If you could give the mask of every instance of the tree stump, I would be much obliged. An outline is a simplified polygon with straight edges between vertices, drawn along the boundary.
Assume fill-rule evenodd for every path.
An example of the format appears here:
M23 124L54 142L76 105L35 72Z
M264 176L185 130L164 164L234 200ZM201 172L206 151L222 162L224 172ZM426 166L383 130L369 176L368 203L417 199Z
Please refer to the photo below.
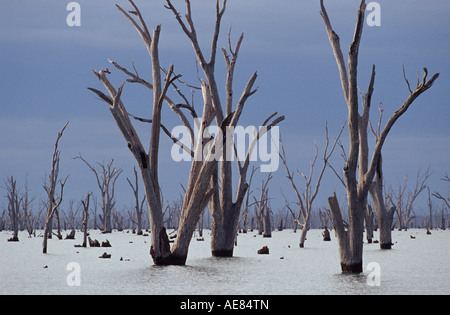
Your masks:
M256 252L259 254L269 254L269 248L267 246L264 246Z
M109 254L106 252L104 252L101 257L100 255L99 258L106 259L110 259L111 258L111 254Z
M323 233L322 232L323 237L323 241L331 241L330 233L328 229L327 228L326 226L325 229Z
M75 238L75 231L73 228L70 233L66 235L65 239L68 240L74 240Z

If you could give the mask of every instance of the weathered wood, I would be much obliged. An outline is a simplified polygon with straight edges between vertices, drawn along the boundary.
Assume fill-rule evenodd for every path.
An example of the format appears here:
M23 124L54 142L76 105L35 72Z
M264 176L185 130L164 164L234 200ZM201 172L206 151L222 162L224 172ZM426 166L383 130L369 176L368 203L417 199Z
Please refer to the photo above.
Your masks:
M55 198L56 190L56 186L58 182L59 170L60 155L60 151L58 148L59 142L69 122L67 122L62 129L58 134L54 147L51 166L52 164L51 172L49 176L49 181L48 186L44 185L44 189L46 190L47 194L47 211L45 220L43 240L42 246L44 255L47 253L47 244L49 236L52 232L52 219L54 214L57 210L62 202L63 198L63 190L69 176L64 179L59 181L60 185L60 189L59 198L57 202Z
M338 36L333 30L322 0L320 0L321 13L339 70L341 83L348 109L349 152L344 172L349 218L348 231L343 230L342 219L336 197L330 197L329 202L334 224L337 232L342 272L362 272L363 224L368 192L378 167L382 148L388 134L394 124L406 111L416 98L431 87L440 74L433 75L431 79L427 81L427 71L425 67L422 82L418 82L415 90L411 90L409 83L405 77L410 94L399 109L394 112L379 135L374 148L370 162L367 141L367 129L370 106L375 76L375 67L373 66L369 88L363 103L363 115L359 115L357 75L358 57L359 47L363 30L365 10L365 0L361 0L358 12L353 39L348 52L348 71L345 66Z

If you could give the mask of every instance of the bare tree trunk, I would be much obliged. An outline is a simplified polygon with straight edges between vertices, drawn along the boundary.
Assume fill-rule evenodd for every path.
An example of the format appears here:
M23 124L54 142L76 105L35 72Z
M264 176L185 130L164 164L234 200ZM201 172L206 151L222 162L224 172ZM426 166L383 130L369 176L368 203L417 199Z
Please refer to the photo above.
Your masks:
M372 208L368 203L367 205L365 217L365 221L366 237L367 242L370 244L372 243L373 237L374 223L373 225L374 215L372 209Z
M16 181L12 176L7 179L5 183L7 192L8 206L8 214L10 219L10 223L13 234L12 238L8 239L8 241L17 242L19 241L18 235L19 227L20 208L23 200L23 198L19 196L19 192L16 185Z
M380 249L391 249L392 243L392 238L391 234L394 215L396 210L395 206L391 207L388 211L384 200L383 187L382 158L380 154L380 159L378 163L378 167L376 172L375 179L372 184L369 190L373 203L378 223L379 228L380 244Z
M342 272L362 273L364 217L366 209L367 195L377 169L382 147L389 132L398 118L404 114L417 97L430 88L440 74L436 74L427 82L428 71L425 67L422 82L418 81L415 90L411 90L408 80L405 78L410 94L399 109L392 114L377 140L369 163L367 135L367 129L375 76L375 66L373 66L368 91L364 96L363 103L363 115L359 114L357 71L359 47L363 28L366 5L364 0L360 4L353 38L348 55L348 73L344 60L338 35L333 30L322 0L320 2L322 16L339 71L341 84L348 109L349 152L344 171L349 219L348 230L345 230L336 195L328 199L338 240Z
M86 197L86 199L81 201L83 206L83 218L82 222L83 230L83 240L82 247L87 247L87 239L88 229L89 209L90 197L91 193L88 193Z
M225 115L221 102L215 76L215 70L217 47L222 18L225 12L227 1L225 0L220 7L220 0L216 0L216 17L209 61L206 60L198 41L194 24L192 18L190 1L186 0L186 6L185 23L171 1L167 0L167 6L174 14L183 31L191 42L199 64L206 78L212 105L214 109L217 126L226 127L235 127L242 113L246 100L257 91L252 89L257 77L256 71L250 78L233 112L233 84L234 70L243 37L242 33L233 49L232 45L229 33L229 51L222 49L226 65L226 81L225 88L226 96ZM269 123L276 113L267 118L263 125L263 130L259 130L249 149L245 160L241 167L239 163L239 182L236 195L233 202L232 175L232 166L229 158L232 154L232 147L224 146L222 160L217 171L217 176L213 175L217 182L211 185L219 187L218 183L220 174L220 191L213 194L213 200L210 204L210 209L212 221L212 240L211 245L212 255L230 257L233 252L235 236L237 232L242 202L248 188L246 177L250 155L257 140L285 117L280 117ZM226 139L229 143L233 139Z
M267 204L263 214L263 237L266 238L271 238L272 236L272 232L271 213L271 209Z
M63 192L64 186L68 178L68 176L63 180L59 180L60 186L60 194L58 202L55 200L56 186L58 182L59 169L60 155L60 151L58 148L59 141L62 136L64 131L68 124L68 121L59 133L57 139L55 143L54 150L52 157L52 165L51 172L49 176L49 182L48 186L43 185L47 193L48 200L47 201L47 213L45 221L44 230L44 235L42 247L43 247L43 253L46 254L47 252L47 241L52 228L51 223L52 218L54 214L58 209L63 199Z

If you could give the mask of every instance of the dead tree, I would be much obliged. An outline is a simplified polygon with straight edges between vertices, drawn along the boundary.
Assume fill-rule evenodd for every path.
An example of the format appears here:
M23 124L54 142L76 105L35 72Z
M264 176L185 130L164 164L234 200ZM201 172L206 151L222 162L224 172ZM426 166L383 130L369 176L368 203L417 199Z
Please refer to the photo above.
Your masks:
M59 198L57 200L56 193L56 187L58 183L59 172L60 154L61 152L58 148L59 142L68 124L68 121L59 133L56 140L52 157L51 172L49 176L49 180L48 185L44 185L44 189L46 190L47 194L47 211L45 220L43 240L43 253L46 254L47 252L47 241L52 232L52 220L53 216L58 209L62 202L63 198L63 190L69 176L66 176L64 180L59 180L60 188L59 194Z
M22 199L22 203L23 221L30 238L35 233L37 218L37 216L33 215L31 205L35 199L35 196L30 196L30 191L28 186L28 182L26 182L25 185Z
M392 245L392 237L391 233L392 229L394 216L396 211L396 206L391 206L388 211L387 202L388 198L384 193L384 186L383 163L382 154L380 154L373 182L369 189L369 193L373 202L373 207L376 215L379 228L379 243L380 249L391 249ZM376 143L378 141L381 135L381 125L383 114L383 109L379 106L380 117L376 128L375 130L369 120L370 128L375 138Z
M83 200L81 201L83 206L83 217L82 221L83 231L83 240L82 247L87 247L88 226L89 212L89 206L91 193L88 193L86 196L85 200Z
M138 175L136 169L137 168L133 168L134 174L134 186L133 183L129 180L131 179L127 178L127 182L128 182L133 192L135 199L135 207L134 216L130 215L129 216L131 221L136 225L137 231L137 235L142 235L142 216L144 207L145 199L146 201L145 194L141 201L139 199L139 194Z
M366 238L369 244L372 243L373 236L374 224L373 219L374 221L374 216L372 208L370 204L367 204L364 222L365 222Z
M255 211L255 215L257 222L258 229L259 235L263 235L263 237L271 237L271 210L269 204L269 196L268 198L269 189L268 185L273 175L269 173L266 179L261 181L260 196L258 201L254 196L254 202L256 206Z
M114 161L112 158L107 164L101 163L96 163L100 166L100 171L95 168L84 159L81 154L74 159L79 159L83 161L95 175L98 187L100 191L102 199L102 215L99 216L102 222L102 233L111 233L112 229L112 222L113 210L116 203L114 199L115 195L115 185L118 178L122 172L122 169L114 167Z
M241 115L247 99L258 90L253 88L257 77L256 71L249 79L233 111L233 85L234 73L239 51L244 37L242 33L235 46L231 45L230 32L228 36L228 50L222 47L222 51L226 64L226 79L225 88L226 98L224 108L222 106L222 102L219 96L219 91L216 80L215 72L217 49L222 18L226 10L227 1L223 0L220 6L220 0L216 0L216 16L209 60L207 60L200 46L192 16L190 0L185 0L186 7L185 22L182 16L172 4L171 1L167 0L167 8L173 12L177 21L192 45L199 65L205 75L208 88L207 92L210 97L217 126L227 125L231 127L235 127ZM225 145L222 154L222 160L219 167L215 168L211 181L211 187L215 187L209 206L212 218L211 245L212 255L218 257L231 257L233 253L235 237L238 230L239 221L243 199L248 189L248 184L246 179L251 153L257 141L274 126L283 120L284 116L274 118L278 113L274 113L265 120L252 141L242 162L238 164L239 183L234 198L232 183L232 163L229 158L233 154L232 150ZM225 141L232 141L231 138Z
M251 205L252 204L249 204L251 192L250 189L253 177L255 173L259 167L252 167L252 171L248 182L248 187L245 200L243 207L242 213L239 222L243 221L243 233L247 233L248 225L248 217Z
M405 176L403 184L399 184L397 192L395 192L391 187L391 191L388 197L390 201L396 208L399 230L403 230L407 231L408 227L410 223L415 217L415 213L413 205L418 196L427 188L426 182L431 175L429 168L422 174L420 170L419 170L416 177L415 185L413 190L408 190L408 176Z
M144 148L140 139L132 124L121 98L125 82L116 90L110 82L103 70L93 72L108 91L109 96L98 90L89 88L110 106L110 111L139 167L144 186L149 213L152 241L150 253L156 265L169 265L173 264L184 265L187 257L188 247L200 215L207 204L216 187L210 187L210 179L218 164L213 158L214 149L219 143L219 137L213 140L208 151L203 149L203 138L195 143L193 128L187 118L177 105L167 95L168 88L181 76L174 74L174 68L172 64L167 72L163 83L158 49L161 26L157 26L151 35L137 6L130 0L134 10L128 13L118 5L116 5L120 12L126 17L139 33L150 55L152 63L152 84L141 78L136 71L134 73L120 66L115 61L110 61L116 68L129 76L128 82L141 84L153 92L153 112L152 119L139 119L139 120L151 123L150 144L148 154ZM158 157L161 128L176 143L194 157L192 164L183 204L177 238L171 250L165 227L162 206L158 174ZM179 142L161 123L161 109L165 101L175 114L176 113L190 133L193 146L193 151ZM210 95L208 84L204 83L202 87L204 104L199 136L203 135L203 131L209 126L215 114ZM187 107L194 112L193 108L184 103L182 107ZM130 15L137 16L137 20ZM241 114L235 114L237 118Z
M18 235L21 210L21 206L23 199L20 195L17 185L16 181L13 176L10 176L5 182L7 192L8 206L7 208L10 221L10 226L13 233L13 237L7 240L15 243L19 241Z
M313 191L312 177L318 154L318 149L315 143L315 155L313 160L310 164L310 171L308 177L302 172L297 169L297 173L303 177L305 182L304 187L304 192L303 197L300 193L294 180L294 173L289 169L283 144L280 136L280 146L281 150L279 154L285 168L287 175L287 177L296 195L298 204L300 208L299 215L295 217L294 213L290 207L288 208L296 219L295 225L300 225L302 228L302 232L300 237L299 246L300 248L304 248L307 233L310 228L312 205L318 193L322 178L329 160L332 155L341 135L345 125L343 125L331 148L330 153L328 150L330 144L329 142L328 129L326 126L326 143L322 158L323 163Z
M447 198L445 198L438 192L434 192L432 195L438 199L442 200L449 211L450 209L450 191L449 189L447 196ZM450 183L450 178L447 173L441 180L442 180L446 182Z
M363 115L359 114L359 92L357 80L357 71L359 47L365 20L366 2L362 0L359 9L353 39L349 49L347 67L341 50L339 37L332 28L330 21L322 0L320 2L322 16L339 71L341 84L348 110L349 152L347 162L344 168L344 172L349 220L348 229L345 230L336 194L328 199L329 204L333 217L334 225L337 235L339 247L341 266L343 272L359 273L363 271L362 259L363 253L364 216L366 208L368 192L378 167L382 148L388 134L394 124L407 110L414 101L418 97L432 86L439 74L433 75L431 79L427 81L428 71L425 67L422 81L418 80L417 85L413 91L405 76L406 83L410 93L402 105L392 115L383 129L375 145L370 162L367 135L368 122L375 77L375 66L373 66L368 90L363 99Z

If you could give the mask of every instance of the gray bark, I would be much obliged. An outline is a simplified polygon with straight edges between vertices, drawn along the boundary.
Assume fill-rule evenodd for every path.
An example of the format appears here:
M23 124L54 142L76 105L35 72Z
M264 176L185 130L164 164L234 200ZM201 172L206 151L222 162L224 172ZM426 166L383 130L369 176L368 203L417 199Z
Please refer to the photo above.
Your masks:
M47 193L47 211L44 228L43 242L42 245L44 254L48 253L47 252L47 242L50 234L51 235L52 226L51 222L54 214L58 209L63 199L63 192L64 186L68 178L68 176L63 180L59 180L60 186L59 198L57 202L55 199L56 191L56 186L58 182L59 170L60 154L60 150L58 150L59 141L63 135L64 131L68 124L68 121L59 133L56 140L52 157L52 165L51 172L49 176L49 181L48 186L43 186Z
M343 272L359 273L363 270L362 266L364 219L368 192L373 180L380 158L382 147L390 130L399 117L403 115L416 98L430 88L440 74L435 74L430 80L426 80L428 72L425 67L422 82L418 81L415 90L411 90L409 83L405 78L410 94L399 109L389 119L376 142L370 162L367 143L367 128L375 75L375 66L373 66L369 88L363 103L363 115L359 115L357 72L359 47L364 23L364 18L366 5L364 0L360 4L353 39L349 49L348 58L348 73L343 57L339 37L333 30L322 0L320 0L321 13L339 70L341 83L348 110L349 152L344 171L349 219L348 230L344 228L336 195L330 197L328 201L332 215L338 238L341 267Z
M239 51L243 38L243 33L239 38L236 45L232 48L229 33L229 53L224 47L222 50L226 64L226 80L225 89L226 95L225 113L222 107L215 75L215 70L218 40L221 26L221 21L226 9L227 0L223 0L222 7L219 0L216 1L216 16L209 60L207 61L198 41L196 30L192 18L190 1L186 0L186 8L185 21L169 0L167 0L167 8L173 12L177 21L188 38L192 45L199 64L206 78L217 125L223 127L236 125L241 115L246 100L257 91L252 89L257 77L256 72L251 76L233 112L233 83L234 71ZM223 154L223 160L212 175L214 181L210 187L219 187L218 183L220 179L220 191L214 191L209 207L212 219L212 234L211 248L213 256L232 256L233 252L235 236L237 232L242 202L248 188L246 177L249 161L245 160L242 166L239 165L239 185L233 201L232 178L232 166L230 161L225 158L233 153L227 152L225 146ZM269 119L262 124L270 129L285 117L279 117L269 124ZM256 140L264 133L258 133ZM250 155L252 149L249 148Z

